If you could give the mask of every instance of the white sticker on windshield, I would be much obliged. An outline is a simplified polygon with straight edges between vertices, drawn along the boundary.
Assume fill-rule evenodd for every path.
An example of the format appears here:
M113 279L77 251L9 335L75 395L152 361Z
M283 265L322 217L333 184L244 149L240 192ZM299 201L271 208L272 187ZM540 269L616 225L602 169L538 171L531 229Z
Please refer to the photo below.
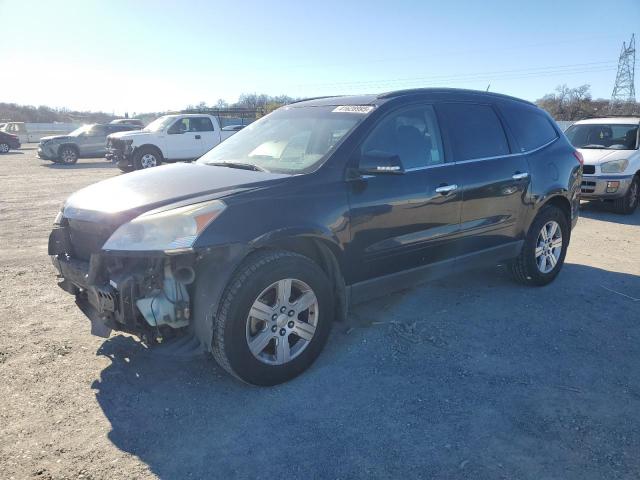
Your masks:
M333 109L332 112L351 113L366 114L372 111L374 107L373 106L359 105L348 105L344 106L339 106Z

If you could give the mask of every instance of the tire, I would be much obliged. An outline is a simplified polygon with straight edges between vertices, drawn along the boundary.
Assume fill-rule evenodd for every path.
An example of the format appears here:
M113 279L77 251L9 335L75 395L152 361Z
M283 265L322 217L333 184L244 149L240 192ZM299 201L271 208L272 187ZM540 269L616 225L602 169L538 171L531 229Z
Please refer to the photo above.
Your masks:
M552 205L547 205L539 212L529 229L523 247L519 256L511 262L510 267L512 275L517 282L532 286L544 286L553 281L559 273L563 265L571 233L570 224L564 212L559 208ZM545 233L548 237L552 231L551 240L545 240ZM558 246L557 231L559 235L560 245ZM555 224L556 230L553 230Z
M306 370L318 356L326 343L331 327L334 309L330 283L323 270L309 258L288 251L264 250L250 255L237 270L224 291L214 322L214 332L212 342L212 352L219 365L232 375L247 383L262 386L270 386L286 382ZM291 296L284 302L279 293L287 290L285 279L292 279L290 286ZM304 309L315 294L315 303ZM286 356L285 351L289 352L290 359L285 362ZM258 314L255 319L249 312ZM280 291L281 284L286 286ZM301 302L298 308L294 305Z
M2 142L1 144L0 142L0 154L2 154L9 153L10 147L7 143Z
M640 200L640 177L636 174L633 179L631 184L628 189L626 194L621 198L615 200L614 208L617 213L628 215L634 213Z
M64 146L59 149L58 155L58 161L56 162L64 165L68 165L75 164L78 160L79 156L78 151L75 147L71 146Z
M139 170L143 169L150 168L160 165L162 162L162 156L159 151L153 148L143 147L135 152L133 160L133 165L135 170Z

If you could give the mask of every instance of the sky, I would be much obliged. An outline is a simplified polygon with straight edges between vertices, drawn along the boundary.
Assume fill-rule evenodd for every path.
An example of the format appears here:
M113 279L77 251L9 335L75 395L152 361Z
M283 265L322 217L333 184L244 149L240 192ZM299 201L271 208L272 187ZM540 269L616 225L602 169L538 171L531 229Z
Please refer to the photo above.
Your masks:
M199 1L51 0L0 0L0 101L107 112L118 114L176 110L203 101L211 105L221 98L233 103L241 93L287 94L294 97L381 92L416 87L454 87L496 91L535 101L561 84L572 86L590 84L593 97L610 97L623 40L628 42L632 33L640 34L640 0L468 0L318 1L290 0L263 2L252 0Z

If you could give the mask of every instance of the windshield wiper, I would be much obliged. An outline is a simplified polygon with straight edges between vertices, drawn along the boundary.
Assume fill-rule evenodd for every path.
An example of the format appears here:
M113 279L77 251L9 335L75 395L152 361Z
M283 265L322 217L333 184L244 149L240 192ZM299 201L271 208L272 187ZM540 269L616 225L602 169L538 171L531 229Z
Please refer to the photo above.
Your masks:
M608 148L603 145L593 144L587 144L589 145L585 145L577 148L588 149L606 149Z
M211 163L207 163L207 165L218 166L248 170L265 172L269 172L262 167L252 164L248 163L234 162L213 162Z

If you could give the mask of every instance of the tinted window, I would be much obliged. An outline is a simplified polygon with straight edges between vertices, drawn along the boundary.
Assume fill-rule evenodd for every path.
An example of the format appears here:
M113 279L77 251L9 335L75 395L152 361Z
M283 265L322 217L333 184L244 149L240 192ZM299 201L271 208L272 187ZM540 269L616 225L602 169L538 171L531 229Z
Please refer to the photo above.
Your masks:
M444 160L439 131L433 107L426 105L401 110L393 113L383 118L369 135L363 144L361 152L365 155L369 152L381 152L398 155L405 169L417 168L442 163Z
M116 124L107 127L110 133L114 132L127 131L133 130L138 128L138 127L130 125L120 124Z
M533 150L547 144L553 140L558 136L555 130L549 120L543 112L539 111L533 107L528 107L517 105L507 104L500 106L501 110L522 151L528 151Z
M190 123L191 131L197 131L201 132L208 131L214 131L212 123L210 119L206 117L200 118L191 118Z
M450 140L455 160L460 161L472 159L506 155L510 153L506 137L500 121L492 107L484 105L457 103L459 104L442 104L437 106L438 112L445 127Z

